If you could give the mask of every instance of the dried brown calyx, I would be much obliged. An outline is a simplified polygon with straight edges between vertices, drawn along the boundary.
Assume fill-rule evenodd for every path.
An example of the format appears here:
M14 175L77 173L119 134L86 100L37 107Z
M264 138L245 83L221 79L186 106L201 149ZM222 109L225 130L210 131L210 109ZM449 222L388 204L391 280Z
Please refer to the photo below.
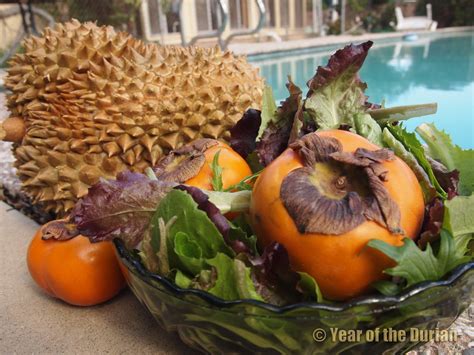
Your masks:
M197 175L205 163L205 158L204 153L211 147L219 144L217 140L202 138L194 141L171 152L159 160L157 164L153 169L156 175L160 180L170 182L183 183L188 180Z
M368 220L372 220L385 227L393 234L403 234L400 225L400 212L399 208L386 189L383 182L388 180L388 172L383 166L382 162L394 159L393 152L387 149L380 149L373 152L360 147L353 153L343 152L341 143L335 138L318 136L317 134L309 134L289 145L293 150L297 152L303 161L304 167L292 171L282 182L280 196L286 209L294 221L300 233L314 233L338 235L348 232Z
M79 235L79 233L75 227L75 224L71 222L66 219L59 219L61 220L56 220L49 223L45 225L45 226L42 230L42 239L47 240L52 239L62 241L71 239Z

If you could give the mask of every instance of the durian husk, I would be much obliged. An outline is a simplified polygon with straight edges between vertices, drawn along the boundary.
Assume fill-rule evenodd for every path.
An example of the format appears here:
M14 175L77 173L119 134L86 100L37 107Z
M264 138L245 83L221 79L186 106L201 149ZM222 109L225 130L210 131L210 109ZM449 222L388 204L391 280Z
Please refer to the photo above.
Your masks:
M147 44L111 27L99 27L93 23L81 23L75 20L45 30L41 37L31 37L24 41L24 53L13 56L4 85L12 92L6 97L11 119L21 118L26 128L24 135L14 147L18 175L22 182L23 189L33 200L59 216L66 214L99 178L114 178L118 172L128 169L141 172L147 167L152 166L167 152L197 138L211 138L227 140L230 129L248 108L261 108L263 82L257 71L244 58L218 48L163 46Z

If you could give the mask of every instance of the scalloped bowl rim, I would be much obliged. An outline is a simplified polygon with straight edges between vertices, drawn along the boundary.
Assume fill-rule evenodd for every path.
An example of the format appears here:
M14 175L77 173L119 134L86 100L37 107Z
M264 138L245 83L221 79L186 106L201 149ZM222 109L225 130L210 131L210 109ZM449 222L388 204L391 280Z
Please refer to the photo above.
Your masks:
M400 303L428 289L437 287L450 286L466 273L474 269L474 261L462 264L451 271L444 279L436 281L427 281L412 286L396 296L386 296L382 295L370 296L361 296L345 302L328 304L315 302L303 302L295 303L283 306L277 306L265 302L252 299L224 300L205 291L190 288L186 289L180 287L174 284L171 280L147 270L139 260L132 256L132 252L128 250L120 239L114 238L114 243L121 263L125 265L129 271L136 275L143 281L155 289L157 287L150 281L152 280L159 283L174 294L174 296L183 296L190 295L199 297L214 307L226 308L238 305L246 305L259 307L280 315L300 308L320 310L336 312L341 312L359 306L374 305L378 304L383 305L390 305ZM136 271L130 270L129 265L132 265ZM194 304L194 306L207 306L202 304Z

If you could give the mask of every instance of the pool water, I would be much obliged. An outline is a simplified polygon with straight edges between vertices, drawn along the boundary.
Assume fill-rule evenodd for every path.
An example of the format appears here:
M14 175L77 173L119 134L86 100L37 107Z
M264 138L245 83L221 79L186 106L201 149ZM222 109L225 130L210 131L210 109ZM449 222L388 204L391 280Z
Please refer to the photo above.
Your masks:
M450 134L455 142L463 148L474 148L474 32L461 32L456 34L423 36L414 41L376 41L369 54L360 73L361 79L368 84L367 94L371 102L379 103L385 101L386 107L433 102L438 102L438 112L434 115L411 119L404 124L412 131L422 122L434 122L438 128L443 129ZM275 97L279 102L288 96L285 85L288 74L300 88L307 90L306 83L315 73L317 66L326 65L329 57L338 47L320 49L315 49L248 57L250 61L260 68L262 75L273 89Z

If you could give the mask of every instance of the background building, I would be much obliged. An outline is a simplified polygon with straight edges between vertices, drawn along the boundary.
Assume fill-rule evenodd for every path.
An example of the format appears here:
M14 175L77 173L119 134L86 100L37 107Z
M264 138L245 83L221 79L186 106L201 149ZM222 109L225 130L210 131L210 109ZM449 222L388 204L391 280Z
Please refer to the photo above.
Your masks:
M271 38L279 41L282 37L311 35L321 33L322 19L322 0L223 0L220 5L218 0L183 0L181 5L180 0L144 0L140 7L140 20L145 38L152 41L159 41L163 43L182 43L180 31L182 27L184 40L188 42L197 36L209 38L220 31L222 40L232 34L249 31L261 27L257 35L250 36L254 41L257 36L260 40ZM259 2L265 8L263 13L259 7ZM244 40L246 35L242 34ZM181 7L181 17L179 13Z

